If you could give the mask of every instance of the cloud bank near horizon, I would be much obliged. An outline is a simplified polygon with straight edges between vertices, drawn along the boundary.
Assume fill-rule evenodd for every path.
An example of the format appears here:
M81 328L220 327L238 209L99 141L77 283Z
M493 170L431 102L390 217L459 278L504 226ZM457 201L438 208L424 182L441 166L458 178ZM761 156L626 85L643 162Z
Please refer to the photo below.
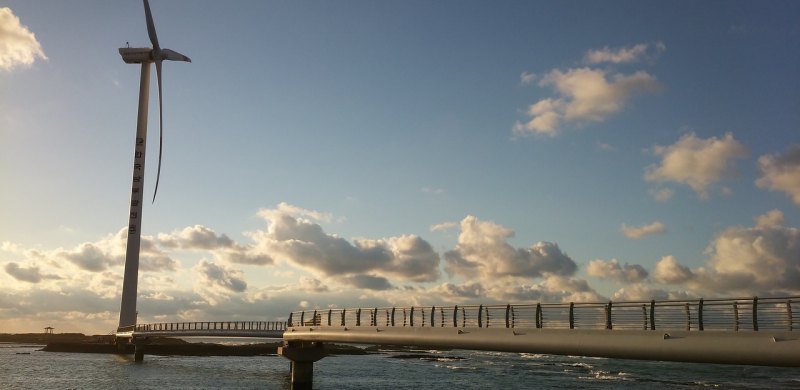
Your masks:
M375 239L360 238L348 240L326 232L322 224L331 219L325 214L282 203L273 209L262 209L258 214L266 223L265 229L247 233L249 243L240 243L201 224L143 238L140 295L143 320L240 317L252 314L259 318L280 319L303 302L311 307L374 305L419 305L424 304L588 301L656 299L730 295L800 294L800 229L788 226L783 214L777 209L756 217L754 227L726 227L709 243L705 265L692 270L667 253L650 270L639 264L597 259L583 263L575 261L555 243L540 241L519 249L508 242L516 232L499 224L469 215L450 228L459 230L458 243L440 256L423 237L409 235ZM0 278L10 288L0 306L4 318L43 318L47 316L97 322L111 328L116 320L122 275L125 229L95 241L82 243L73 248L43 251L5 242L0 249L15 254L19 259L5 263ZM597 292L589 280L578 277L582 268L589 279L602 280L618 287L609 297ZM258 270L267 270L281 276L282 283L264 282L251 275ZM268 313L255 309L266 305L276 308ZM185 254L194 253L200 260L192 262ZM649 225L633 229L658 231ZM82 302L64 302L70 297ZM178 281L190 281L185 288Z

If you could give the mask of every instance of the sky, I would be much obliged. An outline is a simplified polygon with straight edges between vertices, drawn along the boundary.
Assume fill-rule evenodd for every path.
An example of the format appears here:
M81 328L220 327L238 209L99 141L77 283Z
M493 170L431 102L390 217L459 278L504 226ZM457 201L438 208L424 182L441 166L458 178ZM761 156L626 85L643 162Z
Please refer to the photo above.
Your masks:
M293 309L665 299L800 295L800 3L793 1L536 1L213 1L151 0L160 45L189 56L193 61L163 63L164 150L158 197L144 206L137 321L284 320ZM141 1L0 0L0 332L37 332L50 325L58 332L109 333L117 327L122 283L140 69L121 60L118 47L150 47ZM158 109L156 77L152 78L144 197L152 197L158 156Z

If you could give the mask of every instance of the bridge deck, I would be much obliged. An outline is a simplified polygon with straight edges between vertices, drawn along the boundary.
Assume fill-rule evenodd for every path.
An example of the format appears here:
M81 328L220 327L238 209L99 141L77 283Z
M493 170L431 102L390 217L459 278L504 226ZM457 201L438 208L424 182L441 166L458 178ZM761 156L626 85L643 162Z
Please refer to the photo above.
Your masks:
M227 321L223 322L187 322L140 324L130 327L120 328L115 336L125 338L152 337L246 337L281 338L286 328L287 322L241 321Z
M797 331L800 297L761 299L756 298L677 301L540 304L532 305L492 305L433 307L333 309L293 312L283 340L396 345L409 345L499 351L591 356L617 358L800 367L800 335Z

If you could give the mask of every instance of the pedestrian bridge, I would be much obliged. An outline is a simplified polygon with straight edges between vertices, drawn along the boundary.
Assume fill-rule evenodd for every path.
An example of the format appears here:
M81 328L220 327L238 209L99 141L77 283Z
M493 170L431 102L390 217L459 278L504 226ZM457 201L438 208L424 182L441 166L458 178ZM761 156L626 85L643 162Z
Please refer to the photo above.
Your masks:
M303 345L329 342L388 345L406 345L513 352L590 356L614 358L800 367L800 332L795 331L800 323L800 297L761 299L757 298L632 302L482 305L331 309L298 311L291 314L283 338L285 343Z
M283 345L277 352L291 361L292 389L311 388L314 362L326 357L324 343L345 343L551 354L630 359L795 367L800 367L800 296L782 298L742 298L590 303L560 303L352 308L298 311L291 313L287 322L269 322L251 321L151 323L119 328L116 334L119 341L136 344L135 360L141 362L150 336L190 337L195 336L220 337L283 337Z
M287 322L241 321L226 321L224 322L184 322L140 324L133 326L120 328L116 333L117 337L127 338L162 337L247 337L270 338L282 338Z

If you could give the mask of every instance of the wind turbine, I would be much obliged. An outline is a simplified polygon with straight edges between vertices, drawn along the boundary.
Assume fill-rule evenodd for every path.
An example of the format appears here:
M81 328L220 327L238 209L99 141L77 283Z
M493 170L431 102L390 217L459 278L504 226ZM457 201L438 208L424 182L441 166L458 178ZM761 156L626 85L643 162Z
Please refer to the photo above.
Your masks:
M150 64L155 63L157 76L159 101L159 152L157 176L153 198L154 203L160 177L163 137L162 84L162 61L167 60L192 62L187 56L168 49L162 49L159 44L148 0L143 0L148 34L153 48L120 48L119 52L124 62L131 64L141 64L141 73L136 136L133 166L132 184L127 244L123 285L119 324L119 329L136 325L137 315L136 309L142 213L144 174L149 96L150 72Z

